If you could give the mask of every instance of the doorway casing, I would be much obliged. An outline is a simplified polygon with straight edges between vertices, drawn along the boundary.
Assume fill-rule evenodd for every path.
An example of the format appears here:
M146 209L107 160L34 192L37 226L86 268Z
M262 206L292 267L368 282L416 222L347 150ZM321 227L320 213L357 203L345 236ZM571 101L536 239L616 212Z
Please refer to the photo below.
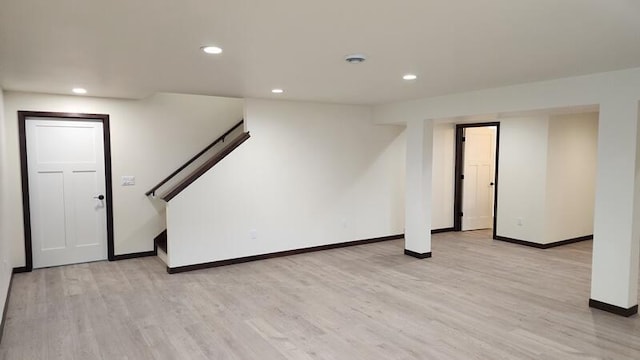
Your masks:
M500 132L500 122L486 122L482 123L456 124L455 163L455 172L454 179L455 183L454 190L454 211L453 215L454 223L453 231L462 231L462 204L463 196L462 191L463 187L464 151L464 131L466 128L481 127L496 127L495 164L494 168L495 172L494 177L494 200L493 208L494 210L492 236L495 240L497 233L497 221L498 199L498 175Z
M29 187L27 158L26 120L33 118L45 118L49 120L72 121L92 121L101 122L103 126L104 160L105 164L105 179L106 189L105 190L107 238L107 257L109 261L115 260L114 249L113 222L112 179L111 161L109 115L105 114L90 114L34 111L18 111L19 141L21 168L22 196L23 209L25 264L24 268L16 268L13 272L29 272L33 270L33 262Z

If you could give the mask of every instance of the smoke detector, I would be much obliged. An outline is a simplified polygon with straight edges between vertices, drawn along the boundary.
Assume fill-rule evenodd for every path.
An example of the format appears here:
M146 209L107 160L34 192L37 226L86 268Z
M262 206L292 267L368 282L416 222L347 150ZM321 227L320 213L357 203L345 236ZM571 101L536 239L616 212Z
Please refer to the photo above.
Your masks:
M362 54L353 54L345 56L345 59L348 63L357 64L364 62L366 60L366 56Z

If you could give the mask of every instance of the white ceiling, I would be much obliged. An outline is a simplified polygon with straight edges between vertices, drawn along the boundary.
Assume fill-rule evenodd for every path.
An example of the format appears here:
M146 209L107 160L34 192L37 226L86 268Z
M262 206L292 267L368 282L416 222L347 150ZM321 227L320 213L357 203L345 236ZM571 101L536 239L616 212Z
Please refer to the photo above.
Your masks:
M640 1L632 0L294 0L0 0L0 86L6 90L13 90L68 94L73 86L85 86L93 96L140 98L159 91L241 97L254 97L364 104L377 104L464 91L640 66ZM217 44L225 50L221 56L206 56L198 49L204 44ZM369 59L361 65L348 64L342 59L349 53L365 53ZM415 82L402 81L401 75L411 72L420 76ZM275 96L269 92L274 87L285 88L285 94Z

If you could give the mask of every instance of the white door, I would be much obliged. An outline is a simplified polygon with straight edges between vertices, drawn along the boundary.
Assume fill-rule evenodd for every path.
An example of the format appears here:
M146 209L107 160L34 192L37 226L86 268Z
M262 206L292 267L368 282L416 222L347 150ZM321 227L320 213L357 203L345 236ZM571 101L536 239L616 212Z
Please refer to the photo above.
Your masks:
M107 259L107 229L106 225L105 176L103 130L102 123L93 121L66 121L37 118L26 118L27 161L28 171L33 267L37 268L101 260Z
M488 127L470 127L465 129L464 154L462 205L462 231L492 228L493 223L495 159L495 148L496 126Z

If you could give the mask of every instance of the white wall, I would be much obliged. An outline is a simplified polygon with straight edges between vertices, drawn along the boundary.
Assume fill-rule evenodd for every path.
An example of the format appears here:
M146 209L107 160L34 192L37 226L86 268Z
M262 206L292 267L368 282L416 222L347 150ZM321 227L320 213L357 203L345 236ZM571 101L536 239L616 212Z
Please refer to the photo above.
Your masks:
M544 244L566 240L593 234L593 224L597 146L598 113L588 113L522 118L502 119L500 131L498 207L498 218L497 235L537 243Z
M405 251L410 251L413 256L429 256L431 252L432 206L433 184L433 174L432 170L433 154L434 127L433 121L423 121L415 120L407 123L406 129L405 194L405 226L404 243Z
M24 266L25 259L23 231L17 120L17 110L92 113L110 114L113 182L114 235L115 255L153 250L153 238L165 228L164 204L148 199L144 193L242 118L244 100L193 95L159 94L142 101L10 92L5 92L7 193L1 202L11 208L7 221L14 225L6 236L13 244L13 266ZM120 178L123 174L136 176L136 186L120 187Z
M452 228L454 224L453 212L454 204L454 193L455 185L454 181L455 173L455 129L456 127L454 123L435 123L433 130L433 160L432 164L433 168L432 191L432 229Z
M373 116L375 123L388 124L403 124L411 120L436 119L472 117L480 118L495 117L496 114L597 105L616 99L637 101L640 96L640 68L623 70L509 86L474 91L374 106Z
M497 235L505 237L539 243L543 241L545 234L545 204L548 124L548 117L532 117L530 118L514 118L501 121L500 128L499 161L499 171L497 213Z
M593 225L597 155L598 119L598 113L588 113L557 116L550 116L549 125L546 206L546 243L585 236L593 234Z
M340 242L399 234L403 233L404 217L404 127L372 125L369 107L258 100L246 100L246 119L251 138L170 202L167 209L169 264L173 267ZM250 234L255 230L255 240Z
M3 312L13 265L10 258L10 248L11 244L9 236L10 232L8 230L12 223L7 221L8 205L4 200L0 202L0 318ZM6 181L8 170L6 166L6 140L7 140L5 128L4 105L2 88L0 90L0 199L4 199L7 187Z

